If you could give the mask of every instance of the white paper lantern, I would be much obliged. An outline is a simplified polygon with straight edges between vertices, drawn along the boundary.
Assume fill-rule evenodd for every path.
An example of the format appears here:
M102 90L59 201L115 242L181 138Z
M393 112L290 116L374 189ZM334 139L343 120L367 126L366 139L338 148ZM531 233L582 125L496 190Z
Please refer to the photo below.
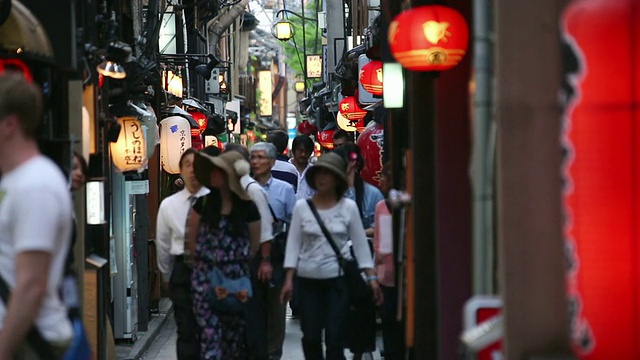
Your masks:
M139 120L134 117L120 117L117 122L121 125L118 141L110 144L111 153L114 165L117 171L123 172L130 171L140 171L144 169L147 163L147 152L143 129Z
M172 116L164 119L160 122L161 130L160 140L161 154L161 163L164 170L171 174L177 174L180 172L179 163L180 158L183 153L192 146L191 139L191 130L189 122L185 118L178 116Z

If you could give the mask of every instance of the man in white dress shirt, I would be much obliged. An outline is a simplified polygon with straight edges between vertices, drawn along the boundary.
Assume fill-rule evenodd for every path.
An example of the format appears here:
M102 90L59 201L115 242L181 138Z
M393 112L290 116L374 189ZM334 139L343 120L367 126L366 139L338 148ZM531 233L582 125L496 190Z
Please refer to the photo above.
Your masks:
M184 254L185 248L185 228L188 212L197 198L210 192L196 180L193 167L196 150L188 148L182 155L179 163L181 176L184 182L184 189L164 199L160 205L157 217L156 243L158 268L162 274L163 281L165 288L169 287L171 300L174 306L174 314L177 326L177 356L179 360L198 360L200 353L199 332L193 311L191 295L191 270L185 262Z

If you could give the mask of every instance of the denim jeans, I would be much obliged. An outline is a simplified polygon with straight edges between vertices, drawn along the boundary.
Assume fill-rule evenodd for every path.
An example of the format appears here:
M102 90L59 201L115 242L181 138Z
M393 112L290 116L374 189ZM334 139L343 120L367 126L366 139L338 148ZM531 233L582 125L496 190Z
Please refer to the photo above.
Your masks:
M303 334L302 344L305 360L320 360L325 359L322 350L322 332L325 331L326 354L326 360L344 360L345 334L345 321L348 309L348 296L346 283L342 277L327 279L313 279L298 277L296 284L298 288L300 320Z

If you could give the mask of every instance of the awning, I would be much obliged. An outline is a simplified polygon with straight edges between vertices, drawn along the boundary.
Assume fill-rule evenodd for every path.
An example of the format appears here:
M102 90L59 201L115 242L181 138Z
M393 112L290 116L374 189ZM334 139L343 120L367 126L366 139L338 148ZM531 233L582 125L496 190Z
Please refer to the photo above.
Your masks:
M31 12L22 4L18 1L13 0L11 12L7 19L0 27L0 45L4 51L19 53L25 53L42 56L53 60L54 54L53 48L50 42L47 34L44 28Z

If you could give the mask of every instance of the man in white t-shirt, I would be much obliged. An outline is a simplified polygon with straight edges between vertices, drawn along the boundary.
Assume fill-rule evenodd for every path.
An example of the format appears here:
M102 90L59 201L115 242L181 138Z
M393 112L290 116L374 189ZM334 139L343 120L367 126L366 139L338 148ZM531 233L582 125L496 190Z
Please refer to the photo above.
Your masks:
M66 309L58 295L71 238L72 214L72 202L65 178L58 166L39 152L35 134L42 118L42 93L38 87L27 82L22 75L6 73L0 76L0 170L2 177L0 184L0 274L7 284L11 294L9 305L0 300L0 359L27 358L37 358L32 349L27 348L26 335L34 324L42 337L51 344L54 352L61 355L70 344L73 333Z

